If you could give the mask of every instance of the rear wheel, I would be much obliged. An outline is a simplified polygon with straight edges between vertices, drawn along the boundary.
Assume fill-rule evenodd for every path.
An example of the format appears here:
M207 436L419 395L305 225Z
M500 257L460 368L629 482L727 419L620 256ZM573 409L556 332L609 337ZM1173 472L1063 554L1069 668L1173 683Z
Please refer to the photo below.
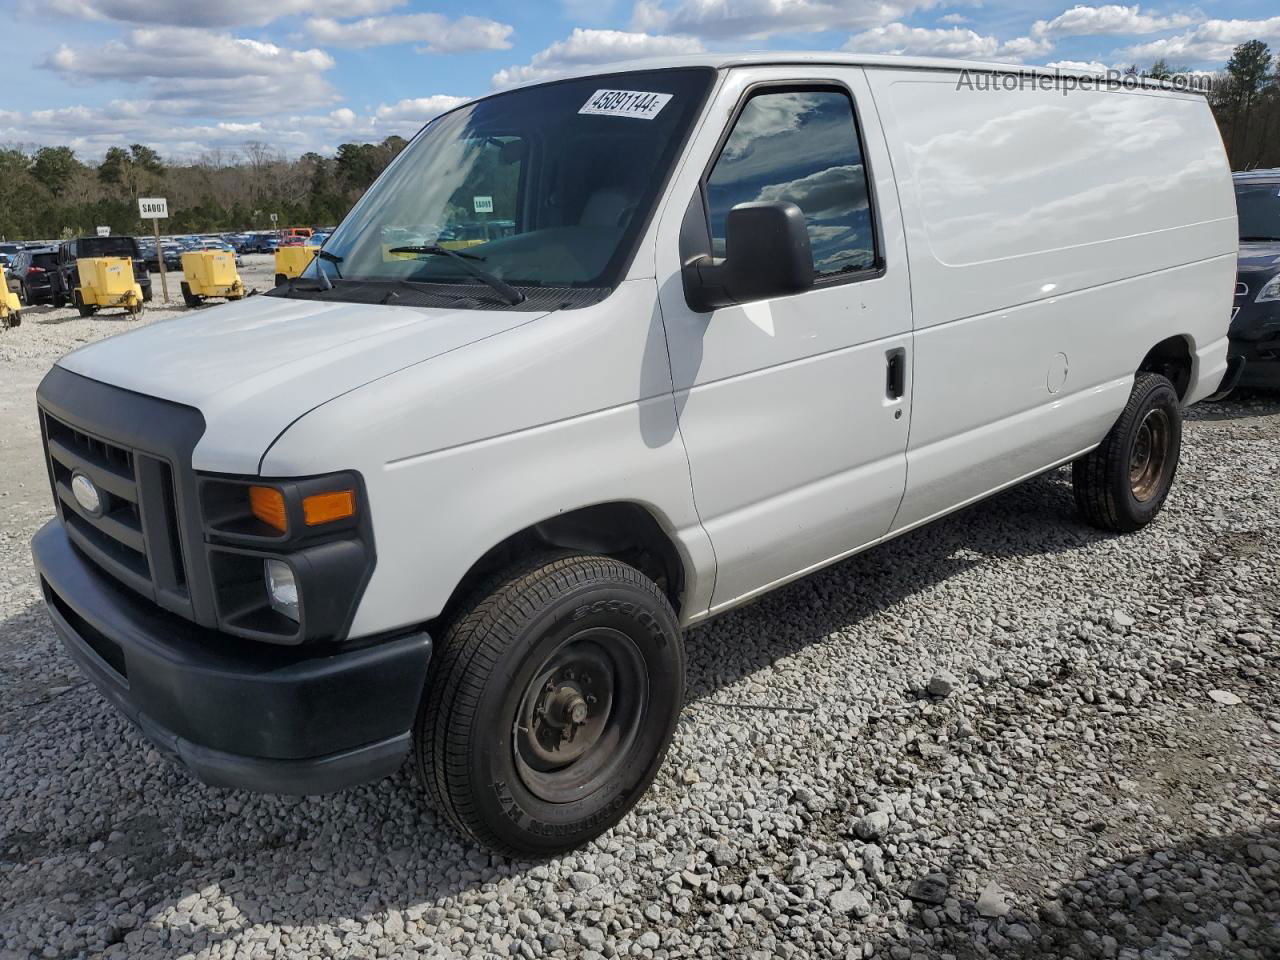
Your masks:
M80 290L78 288L73 291L72 298L73 304L82 318L92 316L96 311L98 307L88 305L84 303Z
M663 592L638 570L613 559L596 556L542 556L490 580L444 634L418 716L415 733L417 772L436 804L457 828L474 840L504 855L540 857L572 849L603 833L623 817L648 788L665 754L683 703L685 662L683 642L675 615Z
M1132 532L1148 524L1160 511L1172 486L1180 455L1182 420L1180 400L1171 382L1160 374L1140 373L1136 378L1128 404L1100 446L1073 464L1073 489L1078 508L1087 521L1100 528L1121 532Z
M277 287L282 286L286 284L288 279L286 275L282 273L277 273L275 276L275 286Z

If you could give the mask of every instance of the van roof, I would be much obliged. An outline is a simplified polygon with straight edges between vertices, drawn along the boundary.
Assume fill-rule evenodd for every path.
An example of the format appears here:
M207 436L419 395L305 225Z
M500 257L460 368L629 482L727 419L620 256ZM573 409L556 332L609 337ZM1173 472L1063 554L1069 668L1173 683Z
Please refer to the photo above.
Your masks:
M714 52L666 57L658 57L593 65L565 73L552 79L535 81L516 86L533 86L558 80L580 78L609 73L688 67L707 67L722 69L755 66L794 65L812 66L819 65L876 67L900 69L963 71L1031 76L1097 78L1103 74L1086 70L983 61L884 54L869 54L834 51L761 51L733 53ZM1143 78L1142 86L1175 94L1194 93L1184 89L1175 90L1161 85L1159 81Z

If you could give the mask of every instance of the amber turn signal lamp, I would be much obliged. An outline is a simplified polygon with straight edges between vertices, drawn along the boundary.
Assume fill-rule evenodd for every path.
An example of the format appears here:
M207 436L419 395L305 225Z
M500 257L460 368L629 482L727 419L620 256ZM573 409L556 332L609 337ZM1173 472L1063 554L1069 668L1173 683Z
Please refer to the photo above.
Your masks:
M262 522L282 533L287 532L288 524L284 497L281 491L273 488L260 486L250 486L249 491L249 501L252 514Z
M355 493L352 489L306 496L303 501L304 521L309 526L315 526L353 517L355 513Z

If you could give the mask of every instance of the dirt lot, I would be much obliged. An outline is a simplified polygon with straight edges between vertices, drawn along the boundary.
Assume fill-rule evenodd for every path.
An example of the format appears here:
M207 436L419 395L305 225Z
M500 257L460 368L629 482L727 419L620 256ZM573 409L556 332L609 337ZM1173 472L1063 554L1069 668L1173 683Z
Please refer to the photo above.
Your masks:
M1139 535L1112 538L1085 527L1073 516L1068 471L1058 471L789 587L690 634L689 701L665 767L649 797L612 832L583 851L540 864L509 862L461 844L439 821L408 772L334 797L278 798L205 788L165 761L86 684L59 647L38 600L27 542L52 511L34 413L33 389L55 358L78 345L182 312L150 308L139 321L38 307L0 340L0 958L99 956L754 957L1122 957L1280 957L1280 396L1254 395L1190 411L1179 481L1161 519ZM245 268L248 285L270 283L268 257Z

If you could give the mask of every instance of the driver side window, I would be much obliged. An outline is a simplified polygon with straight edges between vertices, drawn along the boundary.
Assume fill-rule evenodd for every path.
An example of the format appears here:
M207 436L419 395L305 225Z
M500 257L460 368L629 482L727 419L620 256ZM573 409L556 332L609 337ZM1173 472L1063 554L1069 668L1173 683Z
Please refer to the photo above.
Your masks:
M738 117L707 181L706 192L713 256L725 257L725 230L728 211L737 204L754 201L791 201L804 213L812 250L815 272L820 279L871 269L878 263L866 172L851 101L841 89L791 89L760 92L749 100Z

